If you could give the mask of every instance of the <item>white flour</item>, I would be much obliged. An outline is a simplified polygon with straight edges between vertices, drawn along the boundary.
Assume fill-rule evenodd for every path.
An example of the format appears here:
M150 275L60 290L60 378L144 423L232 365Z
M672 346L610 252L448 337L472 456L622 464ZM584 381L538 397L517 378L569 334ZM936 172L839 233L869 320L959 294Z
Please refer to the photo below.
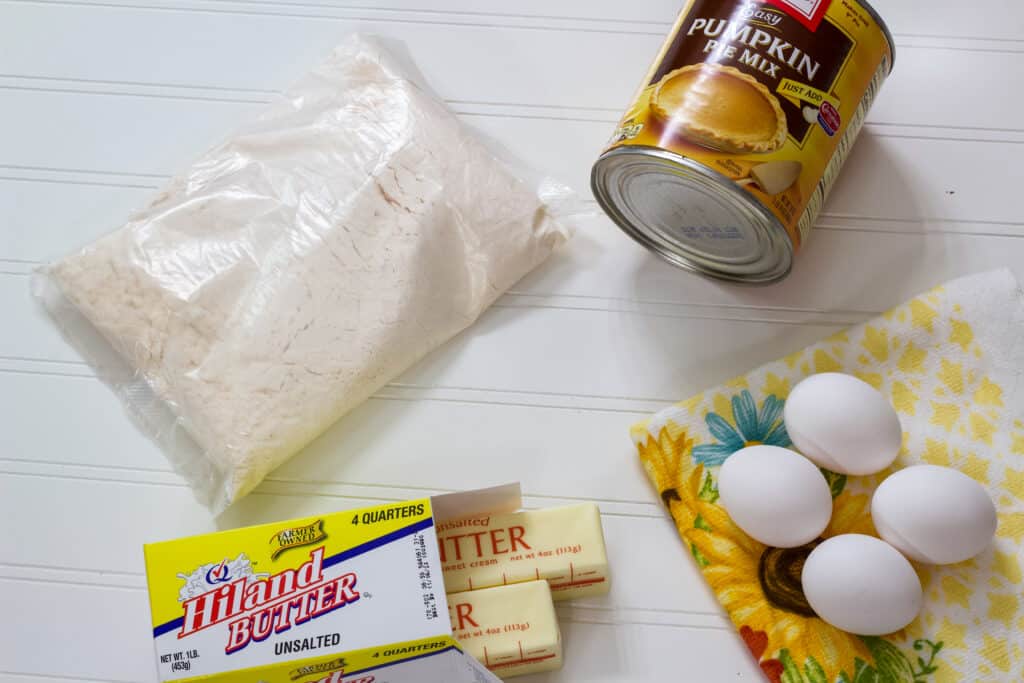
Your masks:
M444 107L406 79L374 43L354 37L234 138L207 153L126 226L45 270L61 292L159 397L213 465L194 486L214 490L218 508L247 493L267 474L403 370L474 321L505 290L542 261L566 236L536 192L516 177Z

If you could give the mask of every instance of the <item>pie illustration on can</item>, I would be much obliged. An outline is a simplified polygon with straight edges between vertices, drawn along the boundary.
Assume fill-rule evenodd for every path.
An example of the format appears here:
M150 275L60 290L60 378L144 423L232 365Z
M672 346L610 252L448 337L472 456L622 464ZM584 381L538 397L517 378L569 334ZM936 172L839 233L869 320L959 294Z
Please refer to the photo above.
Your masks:
M730 153L766 153L776 151L784 144L787 134L786 117L777 98L755 78L735 68L711 63L700 63L679 68L665 75L651 93L650 108L654 115L682 137L702 146Z

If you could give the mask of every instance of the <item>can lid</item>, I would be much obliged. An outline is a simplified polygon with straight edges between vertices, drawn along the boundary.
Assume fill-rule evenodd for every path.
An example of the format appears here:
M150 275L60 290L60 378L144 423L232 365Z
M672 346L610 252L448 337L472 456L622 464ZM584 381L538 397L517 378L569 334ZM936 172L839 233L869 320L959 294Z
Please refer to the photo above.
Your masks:
M600 205L627 234L673 264L709 276L740 282L766 284L786 277L792 265L793 245L783 226L769 210L730 179L695 161L660 148L641 146L618 147L602 155L595 164L591 179L593 192Z

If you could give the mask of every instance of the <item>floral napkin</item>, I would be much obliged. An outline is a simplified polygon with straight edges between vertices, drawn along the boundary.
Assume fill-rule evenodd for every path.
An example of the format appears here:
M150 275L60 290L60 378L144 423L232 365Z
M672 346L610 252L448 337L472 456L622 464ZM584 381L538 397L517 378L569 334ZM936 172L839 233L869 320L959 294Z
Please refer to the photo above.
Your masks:
M1024 303L1015 277L1003 269L953 281L880 316L660 412L631 430L642 464L675 521L681 537L768 680L777 683L1024 682L1024 432L1021 373L1024 363ZM915 565L925 590L925 605L920 617L903 631L883 637L858 637L839 631L814 616L801 589L800 572L810 548L778 549L762 545L739 530L718 503L716 480L719 465L740 447L760 443L792 447L782 419L784 402L791 388L807 375L828 370L859 376L887 395L898 411L904 431L903 447L894 468L873 477L847 477L826 472L834 499L834 515L823 537L846 533L875 534L870 517L870 494L887 473L912 464L929 463L956 467L984 485L1000 509L996 542L984 554L964 563L942 567Z

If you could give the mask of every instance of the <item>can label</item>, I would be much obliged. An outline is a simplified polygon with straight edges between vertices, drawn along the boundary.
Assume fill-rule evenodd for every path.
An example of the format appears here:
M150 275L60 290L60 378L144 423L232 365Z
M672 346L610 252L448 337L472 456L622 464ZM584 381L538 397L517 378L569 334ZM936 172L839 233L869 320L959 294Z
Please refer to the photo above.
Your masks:
M785 227L796 249L805 239L891 65L892 51L884 30L869 11L855 0L688 0L636 98L615 131L608 147L643 146L662 148L694 160L734 181L771 211Z

